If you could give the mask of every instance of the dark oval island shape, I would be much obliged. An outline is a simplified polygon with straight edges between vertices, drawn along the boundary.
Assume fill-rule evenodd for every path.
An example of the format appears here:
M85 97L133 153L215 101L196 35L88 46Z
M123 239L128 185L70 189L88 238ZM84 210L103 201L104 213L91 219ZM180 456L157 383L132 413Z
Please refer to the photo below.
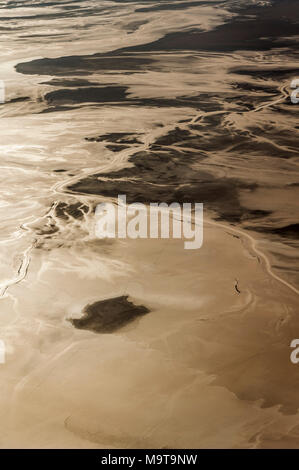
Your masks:
M84 308L84 316L79 319L70 319L70 321L75 328L87 330L97 333L111 333L121 328L136 319L137 317L142 316L150 312L150 310L144 306L137 306L128 300L128 296L121 296L96 302L88 305Z

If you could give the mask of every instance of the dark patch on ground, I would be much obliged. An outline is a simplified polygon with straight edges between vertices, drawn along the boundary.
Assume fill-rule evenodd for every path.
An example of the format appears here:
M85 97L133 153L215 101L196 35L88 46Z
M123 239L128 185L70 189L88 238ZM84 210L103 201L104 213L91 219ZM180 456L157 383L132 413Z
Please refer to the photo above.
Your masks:
M251 92L255 92L260 93L260 92L272 95L276 95L280 92L277 88L269 86L270 85L263 85L251 83L247 82L247 83L243 82L239 82L237 83L232 83L233 88L235 88L239 90L243 90Z
M198 98L192 99L184 97L179 97L171 99L155 98L143 98L131 97L129 93L129 87L121 86L104 86L100 87L66 88L55 90L46 94L44 97L50 107L42 112L61 111L67 111L74 108L69 106L79 105L84 103L88 103L96 105L109 103L110 106L117 105L149 107L159 107L192 108L203 111L213 111L219 109L219 103L217 106L213 103L202 101ZM239 111L246 110L246 106L240 107L240 103L234 103L232 110Z
M114 104L118 106L122 104L126 106L159 107L191 107L197 109L202 109L202 102L195 100L187 100L186 98L180 97L171 99L155 98L131 98L128 91L128 87L122 86L103 86L101 87L66 88L65 88L52 91L46 94L44 98L50 107L42 112L60 111L74 109L68 106L79 105L84 103L99 104L108 103L112 105ZM211 109L211 104L207 104L209 112Z
M270 5L252 5L239 12L239 16L233 18L228 22L217 27L215 29L203 32L197 30L182 32L170 33L158 40L147 44L125 48L115 51L115 53L134 52L141 52L180 50L210 51L213 52L233 52L239 50L251 50L255 51L286 47L290 50L297 47L298 24L296 20L299 16L299 5L297 0L276 0Z
M84 139L90 142L113 142L119 144L139 144L143 143L139 141L136 136L139 134L131 133L120 132L116 133L108 133L95 137L87 137Z
M287 238L294 240L298 240L299 238L299 223L293 223L295 224L290 224L286 226L276 228L268 227L252 227L252 229L258 232L266 233L276 235L280 237Z
M127 94L127 87L107 86L109 87L90 87L86 88L66 89L60 89L46 94L45 98L48 104L53 106L62 105L84 103L90 102L91 103L101 103L106 102L117 101L117 102L126 100Z
M191 134L189 131L180 129L181 128L177 127L175 129L171 131L167 134L156 139L155 144L158 145L172 145L172 144L186 140L188 138L190 138Z
M71 319L70 321L75 328L87 330L97 333L112 333L123 327L138 318L150 312L150 310L143 306L137 306L128 300L128 296L121 296L114 298L96 302L85 307L83 317L79 319Z
M142 20L140 21L134 21L130 22L123 26L123 29L129 32L127 33L130 34L131 34L139 29L140 27L141 26L148 23L148 21L146 20Z
M76 109L78 109L78 107L72 106L51 106L41 111L39 114L45 114L55 112L64 112Z
M208 31L201 31L197 29L187 31L170 33L163 37L150 43L119 49L109 53L77 56L69 56L57 58L45 58L17 64L16 70L23 74L70 75L91 74L95 72L116 71L130 72L142 71L150 68L156 61L150 57L141 57L139 52L173 51L184 51L188 50L218 52L231 52L239 50L250 50L255 51L286 47L289 51L298 47L297 37L298 31L299 4L297 0L274 0L271 5L251 5L242 9L235 4L232 8L233 12L238 13L237 17L231 18L228 22ZM167 3L172 8L177 8L181 4ZM163 5L154 5L154 8L164 8L167 4Z
M61 75L65 76L70 75L85 75L96 73L103 73L106 71L138 71L150 66L154 61L150 58L143 58L139 56L118 56L110 56L106 54L93 54L95 55L70 56L55 58L48 58L38 59L28 62L20 63L16 65L17 72L25 74L52 75L57 76Z
M168 203L177 202L181 203L188 202L203 202L207 208L216 212L219 218L232 222L237 222L258 217L265 216L265 211L254 211L242 207L239 201L239 190L244 189L255 190L255 185L239 181L232 178L224 178L220 179L207 172L192 168L192 164L200 161L200 156L191 152L180 152L172 150L168 152L136 152L128 161L134 165L112 173L91 175L70 186L68 190L81 193L101 195L109 197L115 197L119 194L126 194L128 203L139 202L145 203L156 202L164 202ZM118 180L123 177L126 180Z
M299 70L297 66L297 68L291 67L286 68L284 67L278 69L273 67L265 68L258 67L256 68L238 68L240 69L235 68L230 70L230 72L235 74L249 76L253 77L257 79L274 79L276 80L281 79L285 79L289 77L294 77L298 76ZM258 85L254 85L255 87Z
M70 88L75 87L98 86L99 86L99 82L94 82L81 78L83 79L61 79L57 78L59 79L53 79L47 82L42 82L41 84L54 86L61 87L68 87Z
M289 116L293 116L297 118L298 114L298 104L295 104L291 102L291 98L290 97L285 101L277 104L272 107L272 110L278 113L286 116L286 118Z
M63 202L59 202L61 203L58 203L55 209L56 216L62 219L67 220L71 217L72 217L79 220L83 218L84 214L88 212L89 210L88 206L85 205L81 203L77 203L69 204Z
M113 144L109 144L105 146L107 147L106 148L111 151L114 152L119 152L125 150L129 148L127 145Z
M8 104L23 102L31 100L30 99L30 97L16 97L18 98L13 98L6 102Z
M278 133L276 127L270 123L260 126L250 126L246 129L237 131L238 133L231 132L228 128L223 125L223 115L205 116L198 120L196 124L189 125L189 129L197 132L197 137L191 136L188 142L189 147L197 148L210 153L211 152L229 151L230 157L235 156L238 160L241 156L248 155L258 158L279 158L286 159L295 157L295 148L299 139L293 130L282 130ZM181 146L186 148L186 142L176 144L177 147ZM263 140L259 137L266 137L267 140Z

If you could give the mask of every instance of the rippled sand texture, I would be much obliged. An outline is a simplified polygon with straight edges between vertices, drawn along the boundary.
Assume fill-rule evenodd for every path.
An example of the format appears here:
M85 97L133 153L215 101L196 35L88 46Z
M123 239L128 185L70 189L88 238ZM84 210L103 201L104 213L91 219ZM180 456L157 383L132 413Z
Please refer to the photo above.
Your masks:
M294 0L253 1L170 1L23 0L0 1L1 75L6 87L6 102L0 106L0 338L6 344L6 363L0 365L0 446L34 448L264 448L299 447L299 366L290 362L290 341L299 336L298 193L298 107L290 102L290 81L298 76L298 2ZM204 202L204 245L199 251L184 250L181 240L100 240L95 237L95 205L103 201L115 202L118 194L126 194L129 202Z

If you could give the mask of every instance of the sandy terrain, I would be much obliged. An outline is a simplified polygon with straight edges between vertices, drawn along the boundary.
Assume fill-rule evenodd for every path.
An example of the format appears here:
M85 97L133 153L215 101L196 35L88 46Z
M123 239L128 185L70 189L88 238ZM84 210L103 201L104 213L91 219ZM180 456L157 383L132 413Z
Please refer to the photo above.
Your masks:
M53 3L38 1L10 5L0 1L1 33L1 77L6 87L6 102L0 106L0 196L0 338L6 345L6 363L0 365L0 448L270 448L299 447L299 366L290 362L290 342L299 335L298 305L299 285L298 250L298 109L290 101L290 81L299 76L296 63L298 4L291 0L237 2L135 2L79 0ZM126 194L129 202L204 202L204 245L198 250L184 250L183 240L101 240L95 237L95 206L102 201L115 202L118 194Z

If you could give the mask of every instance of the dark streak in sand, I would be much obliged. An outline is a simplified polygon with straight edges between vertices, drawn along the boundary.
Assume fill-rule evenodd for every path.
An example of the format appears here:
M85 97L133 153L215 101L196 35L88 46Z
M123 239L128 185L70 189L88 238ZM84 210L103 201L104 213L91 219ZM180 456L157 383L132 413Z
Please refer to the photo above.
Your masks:
M126 100L127 94L127 87L119 87L109 86L107 87L94 87L70 89L61 89L47 93L45 96L45 98L49 105L64 105L91 102L98 103L96 102L104 103L102 102L121 101Z
M271 213L263 210L253 211L241 205L239 196L242 189L255 190L256 184L227 177L220 178L208 172L193 168L210 153L229 150L231 157L249 154L257 158L294 158L294 149L289 145L290 135L277 134L269 128L267 132L271 139L266 142L256 138L264 133L266 129L256 128L233 133L222 124L223 115L203 117L195 124L189 126L189 131L178 128L161 137L154 142L148 152L137 152L128 160L134 166L108 174L98 174L86 177L69 187L72 192L102 195L113 197L121 193L127 194L127 202L201 202L217 213L219 218L234 222L260 217ZM157 59L149 54L143 58L139 52L180 51L205 51L221 53L250 50L255 51L286 47L290 53L297 45L299 4L297 0L274 0L271 5L251 5L244 8L234 5L232 11L237 14L225 23L209 31L192 30L170 33L156 41L100 54L39 59L17 65L16 70L21 73L59 76L80 75L118 71L134 73L157 67ZM232 87L257 92L260 96L250 96L250 103L247 95L225 94L202 94L198 96L180 96L172 99L152 98L132 98L129 93L129 87L113 85L107 86L93 86L86 80L81 81L77 78L73 81L62 78L49 84L65 87L46 94L45 99L50 107L42 112L69 110L81 103L140 106L192 107L203 111L224 110L235 109L238 113L251 109L269 93L279 93L275 89L263 84L253 85L236 82L236 75L252 77L256 79L286 79L298 72L296 67L268 68L263 66L259 68L236 68L229 70L233 76ZM130 143L112 134L86 139L95 142L104 141L112 151L119 151ZM275 111L288 114L294 111L289 103L276 105ZM142 8L142 10L170 8L170 1L166 3ZM174 145L183 148L181 152L167 147ZM118 178L127 178L127 181L117 181ZM185 149L198 150L196 154ZM104 175L108 180L100 180ZM297 143L293 135L292 142ZM181 4L175 4L179 9Z
M91 86L99 86L99 82L94 82L81 78L83 79L69 79L57 78L46 82L42 82L41 84L59 87L68 87L72 88Z
M230 52L241 50L250 50L254 51L285 47L289 50L297 48L298 23L296 21L299 15L299 5L297 0L275 0L271 6L249 6L242 10L236 6L232 11L237 12L239 16L231 18L228 22L208 31L201 31L197 29L189 31L169 33L164 37L150 43L120 49L107 53L88 55L53 58L45 58L17 64L16 70L22 74L70 75L91 74L95 72L115 71L133 71L144 70L151 67L156 61L151 57L141 57L139 52L173 51L197 51Z
M270 5L251 5L240 12L238 8L237 9L239 16L211 30L203 32L196 29L184 32L170 33L162 38L147 44L125 48L115 51L116 54L123 53L161 51L179 50L184 51L191 50L198 51L231 52L241 50L251 50L255 51L264 50L270 50L274 48L288 47L289 50L297 47L298 24L296 20L299 14L299 5L297 0L276 0Z
M97 174L89 176L72 185L68 189L74 192L89 194L94 194L115 197L119 194L126 194L128 203L139 202L147 203L154 202L164 202L168 203L177 202L181 203L188 202L203 202L210 209L215 211L220 219L224 219L233 222L264 216L266 212L247 209L241 206L239 199L239 189L255 189L255 185L241 182L232 178L225 178L219 179L210 173L192 168L191 163L198 162L200 157L196 154L171 150L167 152L137 152L128 160L134 166L106 174ZM118 180L123 177L127 180Z
M180 96L168 99L162 98L144 98L130 97L129 91L129 87L121 86L107 86L87 87L76 88L63 88L46 93L44 97L47 103L50 107L43 110L43 112L58 111L67 111L75 108L67 106L79 105L88 103L93 104L103 104L108 103L111 105L117 105L149 107L176 107L193 108L200 110L212 111L218 109L215 105L208 102L200 97L196 97L192 99ZM241 110L243 109L235 107L235 110Z
M52 75L56 76L79 75L86 75L98 72L113 71L134 71L143 70L143 68L153 63L152 58L147 58L123 56L110 56L107 54L95 54L93 55L70 56L55 58L45 58L17 64L16 67L17 72L25 74Z
M15 97L17 98L13 98L5 102L5 105L6 104L10 104L23 102L31 100L30 99L30 97ZM4 104L4 103L0 103L0 104Z
M117 132L119 133L108 133L95 137L87 137L84 139L90 142L111 142L119 144L141 144L141 142L137 139L137 135L139 135L140 134L121 132Z
M298 240L299 238L299 223L293 223L295 224L291 224L284 226L275 228L271 227L252 227L252 229L258 232L261 232L279 236L280 237L287 238L293 240Z

